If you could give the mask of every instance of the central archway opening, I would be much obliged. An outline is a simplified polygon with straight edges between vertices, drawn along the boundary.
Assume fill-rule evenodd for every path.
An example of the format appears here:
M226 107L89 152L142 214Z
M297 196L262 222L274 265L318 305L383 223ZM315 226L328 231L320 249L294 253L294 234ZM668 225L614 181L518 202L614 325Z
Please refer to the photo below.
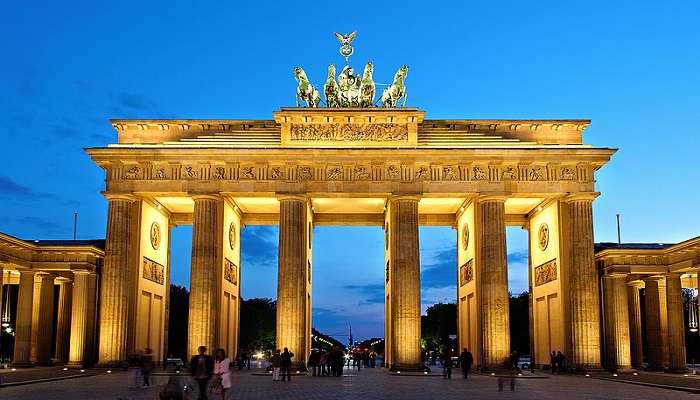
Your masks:
M314 230L312 252L312 322L318 337L329 336L346 346L351 345L356 347L360 352L383 351L384 325L384 233L382 227L374 226L316 226ZM316 346L323 347L324 343L316 340Z

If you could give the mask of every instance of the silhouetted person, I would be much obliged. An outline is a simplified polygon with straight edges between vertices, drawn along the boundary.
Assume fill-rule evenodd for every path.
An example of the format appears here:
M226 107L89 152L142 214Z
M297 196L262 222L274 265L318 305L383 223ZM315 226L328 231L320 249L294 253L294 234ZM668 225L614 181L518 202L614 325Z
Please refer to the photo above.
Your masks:
M198 384L199 393L198 400L207 400L207 386L209 381L212 376L214 368L214 361L212 357L206 354L207 348L201 345L198 349L198 355L192 357L190 361L190 370L191 374Z
M152 351L150 348L146 348L142 357L141 366L140 366L143 379L143 386L148 388L151 384L150 381L150 377L152 372L155 367L153 360Z
M557 370L559 373L563 372L564 368L565 357L563 353L561 351L557 351L556 358L556 364Z
M459 360L463 375L465 379L467 379L473 363L473 357L471 352L465 347L460 355Z
M291 373L292 361L291 361L294 356L294 354L285 347L283 352L281 355L281 365L282 381L286 379L291 382Z
M516 372L520 371L519 365L519 361L520 357L517 351L513 350L511 353L510 357L510 361L513 368Z
M281 358L281 353L280 349L277 349L271 356L269 361L270 361L272 369L273 375L272 373L273 381L278 381L280 380Z
M554 374L557 372L557 355L555 351L552 351L550 355L550 363L551 373Z
M501 392L503 391L503 387L506 380L509 380L510 386L510 390L513 391L515 390L515 370L512 365L512 362L510 358L506 358L501 364L501 366L496 369L496 373L498 377L498 391Z
M443 365L443 375L444 379L451 379L453 363L450 353L446 353L443 357L442 363Z

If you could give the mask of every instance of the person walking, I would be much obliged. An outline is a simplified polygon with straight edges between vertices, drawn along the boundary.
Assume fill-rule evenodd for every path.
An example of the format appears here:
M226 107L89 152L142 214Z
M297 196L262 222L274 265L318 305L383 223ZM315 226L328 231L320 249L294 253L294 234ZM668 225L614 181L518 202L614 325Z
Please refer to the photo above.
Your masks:
M327 361L328 353L324 351L324 352L321 353L319 362L320 366L320 372L321 376L326 376L329 374L328 369Z
M443 356L442 364L443 368L443 375L444 379L451 379L453 364L453 362L451 356L447 351Z
M271 368L272 366L272 371L273 381L280 381L281 356L281 352L278 348L272 355L270 358Z
M221 399L225 400L225 396L226 390L231 388L232 384L231 377L230 364L231 364L230 360L226 355L225 350L221 348L218 348L215 353L213 374L217 377L219 381L217 390L221 395Z
M281 355L281 365L282 381L286 379L291 382L291 375L292 359L295 355L285 347Z
M564 371L564 366L565 358L564 354L560 351L557 351L557 353L555 359L557 371L560 373Z
M198 400L208 400L207 391L208 382L212 376L214 368L214 361L212 357L206 354L207 350L206 346L199 346L198 351L198 355L193 356L190 361L190 372L192 376L196 381L198 385L199 394L198 395Z
M308 359L308 366L311 367L312 371L312 376L319 376L320 374L319 370L320 358L320 354L316 349L312 349Z
M551 352L550 359L550 363L551 373L554 374L557 372L557 355L555 351L554 350Z
M515 370L513 367L511 358L506 358L496 370L496 374L498 377L498 391L501 392L503 391L504 384L506 380L509 380L510 391L515 391Z
M151 386L150 380L151 374L155 366L154 361L153 363L152 349L146 348L143 355L141 358L140 368L143 379L143 387L147 388Z
M464 379L468 379L469 374L473 363L473 357L471 352L469 352L467 348L464 348L459 358L460 365L464 378Z
M135 388L142 386L142 373L141 369L142 359L142 355L137 351L129 356L127 360L128 365L128 369L131 371L130 376L130 387ZM141 380L141 384L139 383Z

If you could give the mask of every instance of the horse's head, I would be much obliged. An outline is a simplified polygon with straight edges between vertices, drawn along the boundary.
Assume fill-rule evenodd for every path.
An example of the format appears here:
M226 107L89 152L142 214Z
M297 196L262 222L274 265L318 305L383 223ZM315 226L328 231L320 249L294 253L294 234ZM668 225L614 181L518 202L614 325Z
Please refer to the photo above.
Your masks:
M363 74L363 78L370 78L371 80L373 73L373 65L371 61L368 61L365 66Z
M296 79L300 82L308 81L308 79L306 75L304 70L301 67L297 66L294 69L294 74Z
M395 77L398 78L400 77L401 78L405 79L407 75L408 71L408 66L406 65L402 65L397 72Z
M328 79L335 78L336 70L336 68L334 64L329 64L328 69Z

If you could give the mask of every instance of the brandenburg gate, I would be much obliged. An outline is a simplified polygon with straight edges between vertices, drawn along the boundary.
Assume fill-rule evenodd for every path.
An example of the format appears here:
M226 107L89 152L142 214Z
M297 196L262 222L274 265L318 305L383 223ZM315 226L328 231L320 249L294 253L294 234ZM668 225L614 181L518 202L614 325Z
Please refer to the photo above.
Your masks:
M459 336L460 347L470 347L479 366L492 367L508 356L510 349L505 230L507 226L522 226L529 231L532 297L545 299L547 307L535 309L533 325L551 327L534 344L548 351L553 345L565 351L571 364L581 368L599 367L601 362L599 283L594 257L592 204L596 196L594 173L610 159L614 149L590 147L581 141L587 120L425 120L423 111L413 108L284 108L274 113L274 120L112 120L119 143L86 151L106 172L106 197L109 203L106 249L100 297L99 363L121 362L134 350L149 347L162 357L168 316L169 228L181 224L193 224L188 352L192 355L200 344L236 353L240 295L240 228L247 225L279 224L277 347L289 347L301 363L310 350L312 289L312 230L318 225L370 225L383 227L385 234L386 364L413 369L421 366L419 225L453 226L457 231Z

